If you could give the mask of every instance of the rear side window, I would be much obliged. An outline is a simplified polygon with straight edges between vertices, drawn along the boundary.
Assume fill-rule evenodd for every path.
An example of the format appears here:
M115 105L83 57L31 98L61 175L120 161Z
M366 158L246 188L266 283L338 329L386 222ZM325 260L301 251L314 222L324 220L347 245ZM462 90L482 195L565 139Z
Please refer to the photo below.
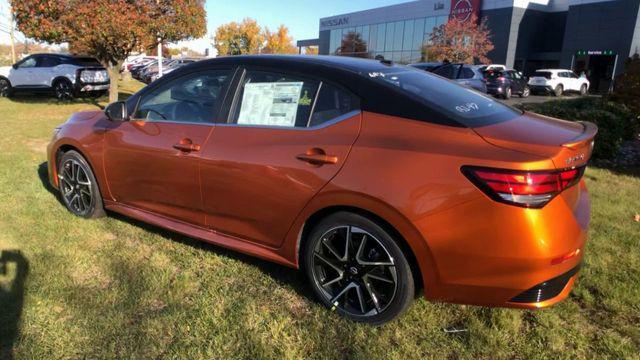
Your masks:
M460 77L462 79L470 79L474 77L475 75L474 71L469 68L465 67L464 67L461 72Z
M439 75L448 79L456 79L458 74L457 75L459 66L449 65L445 65L440 67L433 71L433 73Z
M102 67L102 66L98 60L94 58L88 57L76 57L69 60L72 65L88 67Z
M348 92L332 85L323 82L309 122L309 127L313 127L338 118L341 116L360 109L360 100Z
M60 65L61 62L59 58L52 56L44 56L40 58L38 62L37 67L42 68L47 68L54 67Z
M492 99L473 90L425 72L406 67L395 66L381 72L373 72L366 75L374 81L379 82L400 91L408 96L417 100L432 110L467 127L476 127L506 121L519 116L522 112Z
M281 73L257 71L247 71L241 88L235 102L235 107L231 122L240 125L277 127L288 128L304 128L318 126L359 108L359 100L348 92L332 85L316 80Z
M552 77L552 76L551 72L537 71L533 73L531 77L540 77L548 79L551 79Z

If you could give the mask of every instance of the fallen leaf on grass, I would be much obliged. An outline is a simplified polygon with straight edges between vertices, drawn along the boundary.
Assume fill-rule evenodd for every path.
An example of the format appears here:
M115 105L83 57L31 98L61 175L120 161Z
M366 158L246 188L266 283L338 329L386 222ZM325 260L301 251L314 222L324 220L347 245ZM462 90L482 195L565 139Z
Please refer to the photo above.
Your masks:
M636 222L640 222L640 214L636 214L634 218L634 219Z

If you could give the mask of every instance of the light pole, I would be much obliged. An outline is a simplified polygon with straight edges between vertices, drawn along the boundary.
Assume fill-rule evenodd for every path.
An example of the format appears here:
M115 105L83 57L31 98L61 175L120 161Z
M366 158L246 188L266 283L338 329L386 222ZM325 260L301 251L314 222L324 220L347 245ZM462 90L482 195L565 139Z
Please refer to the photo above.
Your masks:
M158 78L162 77L163 75L163 66L162 62L163 58L162 51L162 40L159 36L158 39L158 47L157 52L158 52L157 56L158 62Z

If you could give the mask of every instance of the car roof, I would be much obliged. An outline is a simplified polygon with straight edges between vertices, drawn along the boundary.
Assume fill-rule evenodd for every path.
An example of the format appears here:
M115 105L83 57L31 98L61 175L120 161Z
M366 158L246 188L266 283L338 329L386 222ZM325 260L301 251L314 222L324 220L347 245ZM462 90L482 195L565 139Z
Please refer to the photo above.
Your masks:
M572 72L572 70L566 69L538 69L540 70L536 70L536 72L540 71L553 72Z

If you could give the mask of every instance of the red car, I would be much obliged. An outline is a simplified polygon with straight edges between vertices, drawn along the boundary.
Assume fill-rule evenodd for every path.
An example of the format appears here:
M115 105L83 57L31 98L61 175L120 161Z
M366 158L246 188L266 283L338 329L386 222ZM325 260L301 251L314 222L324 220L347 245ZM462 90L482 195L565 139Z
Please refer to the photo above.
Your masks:
M110 104L105 111L80 112L57 129L48 150L50 179L70 211L79 216L96 219L108 210L222 246L305 271L321 303L354 320L379 324L390 320L406 309L420 288L429 300L530 309L549 306L567 297L580 267L589 224L590 200L581 175L591 155L596 127L589 123L566 122L516 110L442 78L390 62L337 57L267 56L219 58L187 65L147 87L124 102Z

